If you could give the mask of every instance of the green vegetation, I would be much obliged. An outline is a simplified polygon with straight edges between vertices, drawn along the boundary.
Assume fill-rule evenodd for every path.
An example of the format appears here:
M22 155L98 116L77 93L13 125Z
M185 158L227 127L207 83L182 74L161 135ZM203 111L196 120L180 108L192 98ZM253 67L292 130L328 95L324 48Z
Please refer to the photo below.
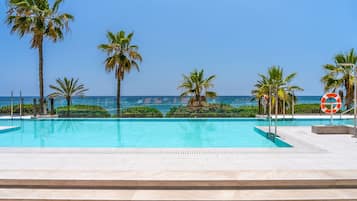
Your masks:
M253 117L257 114L258 108L255 106L247 106L239 107L237 108L230 105L224 104L211 104L205 107L195 107L185 106L175 107L171 108L169 112L166 115L166 117Z
M56 112L59 116L60 117L66 117L85 118L96 118L109 117L111 116L109 112L102 107L93 105L74 105L70 106L65 106L56 108ZM70 112L68 114L68 108Z
M302 114L313 114L322 113L321 109L320 108L320 104L299 104L295 106L295 113Z
M258 112L258 106L246 106L234 107L230 105L224 104L210 104L209 106L203 107L192 107L186 106L174 107L165 115L170 118L174 117L206 117L255 117ZM96 117L100 118L111 117L108 111L103 108L99 106L87 105L74 105L70 107L70 112L68 116L68 107L66 106L56 108L56 112L60 117ZM121 117L130 118L160 118L164 116L158 109L149 107L140 106L138 107L132 107L121 110ZM295 106L295 112L298 114L317 114L322 113L319 104L299 104ZM22 107L23 115L32 115L34 111L33 110L33 104L24 104ZM10 106L4 106L0 108L0 114L5 114L9 115L11 110ZM19 114L19 105L14 105L14 114ZM37 105L37 111L39 111L39 105Z
M188 105L198 107L207 106L206 99L207 98L213 98L217 96L215 92L211 91L208 91L209 88L213 87L212 81L215 79L215 75L209 76L208 78L204 78L204 70L199 71L195 70L194 71L189 74L191 75L183 75L184 80L183 80L182 84L177 88L182 89L183 89L183 91L180 96L182 97L191 96Z
M21 38L26 34L31 35L31 48L38 49L39 59L39 83L41 114L44 107L44 90L43 67L43 47L44 39L49 39L55 42L63 39L63 30L69 30L69 22L75 18L73 16L67 13L58 13L59 7L63 0L55 0L51 8L48 1L49 0L36 0L38 1L30 0L9 0L9 9L7 13L7 17L6 22L12 26L11 31L12 33L17 32Z
M347 109L351 108L353 105L353 78L354 80L353 73L353 67L352 65L357 63L357 55L352 48L348 53L342 54L337 54L334 58L334 64L327 64L323 66L324 70L326 71L326 75L322 77L321 81L324 83L324 89L327 93L327 91L338 92L343 100L344 98L345 105Z
M262 112L262 101L265 101L267 107L269 106L268 102L271 101L272 109L271 107L272 112L274 109L276 114L280 113L285 114L288 108L293 109L296 101L296 97L294 93L296 91L300 91L304 90L301 87L290 84L297 74L295 73L290 74L284 77L284 73L282 68L278 66L273 66L268 69L267 75L259 74L260 78L257 82L253 91L252 89L252 94L255 99L258 100L259 110L260 115ZM268 109L266 109L267 114Z
M106 58L105 63L105 71L110 72L115 71L115 76L117 80L117 115L120 115L120 106L121 86L121 82L124 78L125 73L130 72L132 68L136 68L139 72L139 66L138 62L142 62L142 58L138 50L138 45L132 45L131 41L134 34L133 32L126 35L124 31L121 31L115 34L111 32L107 32L108 43L99 45L98 48L106 53L108 57Z
M139 118L159 118L163 117L163 115L158 109L149 107L139 106L137 107L132 107L124 109L121 112L121 117L125 117L126 118L130 117Z
M186 106L174 107L166 114L166 117L255 117L258 113L258 106L246 106L234 107L230 105L222 104L212 104L208 107L204 107L198 108L190 107ZM297 104L295 107L295 112L298 114L320 114L322 113L320 109L320 104ZM288 112L292 112L289 109Z
M34 114L34 110L33 104L26 104L22 105L22 114L25 115L32 115ZM9 115L11 112L11 106L9 105L5 106L0 107L0 114L5 114ZM13 106L14 111L13 112L17 114L19 114L20 110L20 106L17 104ZM37 113L39 110L39 105L37 105Z
M78 84L78 79L74 80L74 78L68 79L65 77L63 80L59 79L56 80L57 84L57 86L53 85L50 85L50 88L54 90L55 92L52 93L48 96L54 98L59 97L63 97L66 99L68 112L69 114L69 110L71 105L71 101L73 96L84 96L84 93L89 90L83 87L85 86L82 84Z

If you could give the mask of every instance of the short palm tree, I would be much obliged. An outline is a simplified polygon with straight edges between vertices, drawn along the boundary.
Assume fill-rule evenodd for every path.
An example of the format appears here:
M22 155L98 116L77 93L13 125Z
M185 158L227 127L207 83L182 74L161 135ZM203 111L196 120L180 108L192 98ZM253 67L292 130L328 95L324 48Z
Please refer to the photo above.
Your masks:
M191 96L189 103L190 106L203 106L206 102L206 98L212 98L217 97L216 92L210 91L207 90L212 87L213 87L212 81L214 80L216 76L214 75L207 77L209 78L204 78L204 70L199 71L195 70L188 75L183 75L183 80L182 84L177 88L184 90L180 96L182 97Z
M69 27L69 22L75 18L73 16L67 13L58 13L59 7L63 0L55 0L51 8L49 4L48 0L9 0L9 8L7 17L6 22L13 27L11 27L11 32L16 32L22 37L27 34L31 34L31 48L35 48L38 49L39 59L39 81L40 103L41 112L43 112L44 98L43 64L43 47L44 39L47 38L55 42L59 40L63 39L63 31L64 29L68 31Z
M132 45L131 42L134 33L129 33L127 36L124 31L121 31L117 33L108 32L107 35L108 43L99 45L98 48L103 51L107 53L108 57L105 61L105 70L108 72L114 72L117 80L117 115L120 116L120 106L121 86L121 82L124 78L125 73L130 72L132 68L136 68L139 72L139 62L142 62L142 57L138 51L138 45Z
M62 79L57 79L56 82L57 85L52 85L48 86L55 91L49 95L49 97L54 98L58 97L62 97L66 99L67 105L67 109L69 110L72 101L72 97L77 96L84 96L85 92L89 90L85 88L83 84L79 84L79 79L69 78L71 79L69 79L65 77Z
M329 91L336 92L340 94L344 100L346 109L348 109L352 106L353 100L353 90L354 92L353 83L353 65L342 65L345 64L357 64L357 55L352 48L348 53L342 54L337 54L334 58L334 64L327 64L323 66L324 70L326 71L326 75L323 76L321 80L324 84L324 90Z
M254 100L258 102L258 112L259 114L266 113L266 106L267 104L264 105L264 101L266 101L267 96L268 98L269 91L267 85L268 87L267 80L265 79L260 79L262 80L258 80L256 84L255 83L254 88L251 92L252 96L253 96L252 101L254 101ZM263 106L265 106L264 109L263 111Z
M295 78L297 74L295 73L290 74L284 77L284 73L282 68L278 66L273 66L268 69L267 75L259 74L260 80L258 80L256 86L255 84L255 89L252 90L252 95L258 100L265 96L270 98L270 101L276 106L272 106L275 110L275 114L279 114L279 105L282 105L281 109L282 113L285 113L285 104L291 102L291 106L296 98L293 92L300 91L304 90L300 87L295 85L290 85L291 81Z
M303 91L304 89L298 86L294 85L288 85L285 92L286 92L287 96L286 96L288 100L287 100L290 105L291 111L292 116L293 116L295 112L294 109L295 109L295 105L297 98L295 95L295 92L298 91Z

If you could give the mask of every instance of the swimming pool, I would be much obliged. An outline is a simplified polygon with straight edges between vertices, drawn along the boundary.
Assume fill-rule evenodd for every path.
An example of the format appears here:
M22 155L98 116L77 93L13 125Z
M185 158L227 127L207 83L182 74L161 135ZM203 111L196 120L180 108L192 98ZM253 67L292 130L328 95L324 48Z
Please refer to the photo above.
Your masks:
M0 120L0 126L19 126L19 129L9 131L0 133L0 147L78 147L113 148L249 148L290 147L290 145L278 139L274 142L267 138L264 133L260 132L255 127L268 125L268 121L256 119L50 119L46 120ZM321 124L328 124L330 120L293 120L277 121L280 126L303 126ZM339 124L351 124L352 120L335 120L334 123Z

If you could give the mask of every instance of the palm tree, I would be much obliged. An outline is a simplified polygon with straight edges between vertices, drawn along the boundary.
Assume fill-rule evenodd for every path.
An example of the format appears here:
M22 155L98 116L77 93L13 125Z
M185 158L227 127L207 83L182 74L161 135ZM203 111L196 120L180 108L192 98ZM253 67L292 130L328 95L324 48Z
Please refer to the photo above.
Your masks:
M7 23L12 26L11 31L12 33L17 32L21 38L26 34L32 35L31 42L31 48L38 49L39 61L39 80L40 102L41 114L43 111L44 107L44 92L43 69L44 62L43 55L43 47L44 39L47 38L55 42L63 39L63 30L69 31L69 22L75 18L73 16L67 13L58 13L59 7L63 0L57 0L53 3L52 8L49 4L48 0L9 0L9 5L10 7L7 13Z
M107 36L108 42L107 44L102 44L98 46L99 49L107 53L108 56L105 61L105 71L110 72L115 71L115 76L117 80L117 115L120 116L120 102L121 86L121 82L124 78L125 73L129 73L134 66L139 72L139 66L138 62L142 62L142 57L138 51L138 45L132 45L131 42L134 33L129 33L127 36L123 30L115 34L111 32L107 32Z
M195 70L194 71L189 74L191 75L183 75L183 81L181 85L180 84L178 88L183 90L182 94L180 96L182 97L191 96L189 103L190 106L203 106L206 101L206 97L209 98L213 98L217 96L215 92L211 91L208 91L209 88L213 87L212 81L214 80L216 76L215 75L209 76L209 77L205 79L204 76L204 70L199 71Z
M357 55L353 48L348 53L342 54L337 54L334 58L334 64L327 64L323 66L324 70L326 71L326 75L323 76L321 80L324 84L324 91L331 91L335 93L339 93L344 100L346 109L350 108L353 102L353 93L354 89L353 84L353 65L340 65L343 64L357 64Z
M259 114L266 113L266 106L267 104L262 101L266 101L266 99L269 95L269 91L267 81L266 79L260 79L262 80L258 80L256 84L254 86L255 88L251 91L252 97L253 95L252 101L258 101L258 112ZM263 111L263 107L264 105L264 109Z
M279 105L281 105L280 111L285 115L286 107L286 103L292 103L290 104L292 107L296 98L293 92L298 91L304 90L300 87L295 85L290 85L291 81L295 78L297 74L295 73L290 74L284 77L284 73L282 68L278 66L273 66L268 69L268 75L259 74L260 80L258 80L256 86L255 84L255 89L252 90L252 94L255 98L259 100L263 97L268 97L273 104L272 106L275 110L276 116L279 112Z
M297 99L295 95L295 92L298 91L303 91L304 89L298 86L294 85L290 86L289 84L286 89L287 96L288 100L288 103L290 103L291 113L292 117L294 117L294 112L296 100Z
M50 85L49 87L55 91L49 95L49 97L54 98L58 97L62 97L66 99L67 105L67 112L69 113L70 108L73 96L84 96L85 92L89 90L85 88L83 84L80 84L78 83L79 79L76 79L76 80L73 78L69 79L65 77L64 76L63 80L58 78L57 80L56 78L56 84L58 85Z

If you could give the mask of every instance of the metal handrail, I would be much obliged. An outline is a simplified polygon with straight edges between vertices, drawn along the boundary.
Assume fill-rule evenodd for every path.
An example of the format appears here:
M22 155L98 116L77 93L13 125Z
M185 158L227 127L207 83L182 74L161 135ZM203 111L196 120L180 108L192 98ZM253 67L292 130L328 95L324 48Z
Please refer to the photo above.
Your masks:
M356 106L349 109L340 113L340 118L342 118L342 114L343 115L351 111L355 108L357 107L357 104Z

